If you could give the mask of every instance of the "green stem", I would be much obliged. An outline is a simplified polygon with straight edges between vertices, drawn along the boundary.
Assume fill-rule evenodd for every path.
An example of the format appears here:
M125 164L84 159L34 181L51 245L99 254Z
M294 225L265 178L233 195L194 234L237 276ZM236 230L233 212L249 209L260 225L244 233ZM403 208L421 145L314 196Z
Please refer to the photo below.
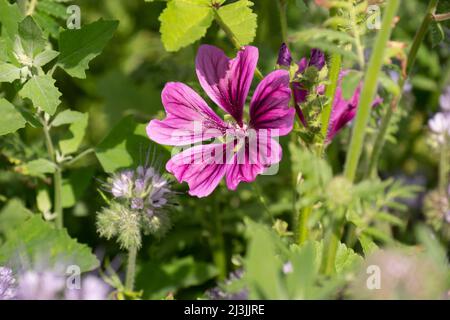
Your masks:
M268 206L265 196L264 196L258 183L255 181L252 185L255 191L256 195L264 210L267 214L269 218L272 222L273 223L275 222L272 214Z
M328 235L325 241L324 249L321 267L321 272L326 275L332 275L335 271L335 263L337 252L345 223L345 219L339 219L334 222L333 228Z
M223 20L218 12L218 9L214 8L214 18L217 23L224 32L233 45L237 50L241 50L242 46L233 32ZM263 75L260 70L257 67L255 70L255 74L260 80L263 79Z
M133 246L129 249L128 256L128 260L126 273L126 277L125 286L126 290L132 292L134 289L135 274L136 264L137 248Z
M367 69L356 118L349 149L346 160L344 174L348 180L353 181L355 177L364 141L366 128L369 118L371 106L377 90L378 80L383 62L386 46L391 34L392 24L401 0L390 0L387 4L382 23L381 29L376 39L374 49Z
M368 177L376 175L377 166L381 153L382 149L384 145L391 119L394 113L394 109L397 102L395 101L400 98L396 96L388 108L382 120L380 128L375 141L373 149L370 155L368 170L366 172L364 178L368 178Z
M340 70L341 70L342 56L338 53L333 53L331 57L330 65L329 78L330 84L326 88L325 94L327 101L322 110L321 115L321 133L323 141L319 151L321 155L323 154L325 149L326 143L326 139L328 132L329 122L331 115L333 105L336 91L338 85ZM338 10L333 7L330 11L330 16L335 16L338 14Z
M282 41L287 45L288 41L288 33L287 14L287 1L285 0L278 0L278 4L280 20L281 32L282 37Z
M407 74L399 79L398 85L402 91L405 84L405 83L408 78L413 67L414 66L418 51L426 35L433 17L433 15L436 10L439 0L431 0L428 6L427 10L420 27L417 31L412 45L407 58ZM375 174L377 168L380 155L385 142L389 126L394 112L397 108L402 97L402 93L401 91L400 95L394 98L389 108L383 117L381 126L375 141L374 148L369 158L369 169L366 176Z
M407 74L409 74L415 62L418 51L425 36L428 31L430 23L432 22L434 13L435 13L439 0L430 0L426 13L421 25L416 34L408 56L408 61Z
M219 213L219 209L212 212L213 216L213 224L214 222L213 231L214 237L213 235L213 241L212 245L213 247L213 259L216 266L219 272L219 279L224 280L227 276L227 261L222 226Z
M45 141L49 157L51 160L57 167L54 173L53 181L54 187L54 209L56 216L56 225L58 229L63 228L63 211L61 198L62 192L62 173L61 169L57 163L56 155L54 145L51 138L50 133L50 128L47 121L44 119L40 119L43 125L43 129L45 137Z
M300 245L307 241L309 237L309 232L308 223L309 219L312 209L311 207L305 207L300 211L298 219L298 229L297 227L298 232L297 239L297 243Z
M321 134L324 140L322 149L322 153L323 153L325 142L327 136L329 123L330 118L335 95L338 84L339 77L341 66L341 62L342 58L340 54L334 52L331 57L330 76L330 84L326 88L325 96L327 97L327 103L325 104L321 114Z
M90 148L80 153L72 159L66 162L65 165L66 166L70 166L78 161L87 155L96 151L95 150L94 148Z
M37 4L37 0L30 0L26 14L27 16L29 15L33 15L34 12Z
M361 41L360 32L359 32L357 20L355 6L351 5L350 13L352 32L353 30L353 34L355 41L355 45L359 62L360 68L363 70L365 66L364 50Z

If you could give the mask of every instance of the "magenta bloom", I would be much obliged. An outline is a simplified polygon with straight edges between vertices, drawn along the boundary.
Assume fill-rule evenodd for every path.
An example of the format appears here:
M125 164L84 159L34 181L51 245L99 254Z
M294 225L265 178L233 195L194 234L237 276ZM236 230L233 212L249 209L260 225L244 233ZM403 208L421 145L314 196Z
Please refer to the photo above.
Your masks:
M200 197L208 196L225 176L228 189L235 190L240 182L250 182L255 180L257 175L263 173L267 168L281 160L282 148L274 138L288 134L292 130L295 111L289 107L290 94L288 70L273 71L259 83L250 102L248 122L244 118L244 107L256 67L258 56L258 49L251 46L244 47L234 59L229 59L222 50L210 45L201 45L196 60L196 71L200 84L212 101L231 116L229 121L222 120L197 93L185 84L175 82L167 83L162 93L162 100L167 116L164 120L152 120L147 127L147 135L153 140L161 144L176 146L189 146L188 148L172 157L166 165L166 169L175 176L179 182L187 182L189 186L189 194ZM190 146L191 144L205 141L215 139L213 143Z
M332 108L326 141L328 144L332 140L337 133L356 116L358 106L363 83L359 83L352 97L348 100L345 99L343 95L342 84L343 78L348 74L348 70L340 72L339 80L334 99ZM382 99L378 96L374 101L372 106L375 107L382 103Z

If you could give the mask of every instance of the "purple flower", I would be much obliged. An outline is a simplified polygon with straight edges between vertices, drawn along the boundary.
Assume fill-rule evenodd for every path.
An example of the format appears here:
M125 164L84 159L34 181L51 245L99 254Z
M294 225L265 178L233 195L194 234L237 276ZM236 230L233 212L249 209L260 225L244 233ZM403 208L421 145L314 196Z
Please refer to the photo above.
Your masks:
M65 286L65 278L62 273L51 271L39 271L31 270L20 274L18 278L17 299L22 300L52 300L61 299L60 295Z
M93 275L88 275L82 279L80 288L66 289L65 294L65 300L107 300L111 289L108 285L99 278Z
M324 67L325 63L325 54L321 50L317 49L312 49L310 54L310 58L308 59L304 57L298 63L298 69L295 76L298 76L304 73L308 67L314 66L320 71ZM300 104L304 103L306 100L309 92L302 83L294 81L292 84L292 88L294 97L295 105L295 109L298 116L304 126L307 126L306 120L300 107ZM292 60L291 55L287 46L283 43L279 51L278 61L278 65L289 66ZM289 63L285 64L287 60ZM317 89L324 89L322 87Z
M278 65L286 67L290 67L292 61L292 57L290 51L288 47L285 43L283 43L280 48L279 51L277 63Z
M200 84L212 101L232 117L232 121L223 121L198 94L185 84L177 82L167 83L162 93L162 100L167 116L164 120L152 120L147 127L147 133L150 139L162 144L177 146L184 146L214 138L217 140L210 144L197 145L183 151L172 157L166 165L166 169L175 176L179 182L187 182L190 189L188 194L199 197L204 197L210 195L224 177L228 188L234 191L240 182L250 182L255 180L257 175L263 173L267 168L281 160L282 152L281 146L273 138L287 134L292 130L295 110L289 107L290 94L288 70L274 70L260 82L255 91L249 107L249 121L244 121L244 107L256 67L258 56L258 48L250 46L243 47L234 59L229 59L221 49L209 45L201 45L196 58L196 69Z
M446 112L450 112L450 86L447 86L443 93L440 97L440 106L442 110Z
M362 81L358 86L350 99L346 100L343 95L343 91L342 86L343 79L348 73L348 71L342 71L339 78L338 84L335 95L332 108L326 141L328 144L332 140L337 133L348 123L353 120L356 114L359 102L362 88ZM382 99L378 96L373 102L372 106L375 107L382 103Z
M16 281L13 275L13 273L11 269L4 267L0 267L0 300L9 300L14 299L14 298L16 294Z

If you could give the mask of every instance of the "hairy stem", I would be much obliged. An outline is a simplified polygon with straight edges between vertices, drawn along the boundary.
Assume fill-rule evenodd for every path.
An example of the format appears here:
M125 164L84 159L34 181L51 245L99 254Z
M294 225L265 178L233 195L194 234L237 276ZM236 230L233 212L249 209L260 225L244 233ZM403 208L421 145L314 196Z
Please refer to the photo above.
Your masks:
M325 104L321 114L321 134L325 142L328 132L329 122L330 120L332 108L337 87L338 83L341 66L341 62L342 58L340 54L334 52L331 57L330 78L330 84L326 88L325 94L327 98L327 103ZM322 148L322 154L323 152L325 143L324 141Z
M50 135L50 128L47 121L44 119L40 119L43 125L43 129L45 137L45 141L49 157L53 163L57 166L53 176L54 194L54 209L56 216L56 225L59 229L63 228L63 211L61 199L62 189L62 173L61 169L57 163L56 154L53 142Z
M134 246L129 249L128 254L128 258L126 274L125 286L126 290L131 292L134 290L135 274L136 264L137 248Z
M239 41L233 32L223 20L220 16L217 9L215 7L214 10L214 18L217 23L224 32L233 45L237 50L241 50L242 46L239 42ZM260 70L257 67L255 70L255 74L260 80L263 79L263 75Z
M329 78L330 84L326 88L325 94L327 101L322 110L321 115L321 133L323 140L320 152L321 156L324 153L327 134L333 105L336 91L338 85L340 70L341 70L342 56L338 53L333 53L331 57L330 65ZM330 9L330 16L336 16L339 12L335 9Z
M439 0L430 0L427 10L420 27L417 31L407 58L407 74L404 76L399 78L398 84L401 91L400 95L394 98L391 103L389 108L383 117L380 129L376 138L373 150L369 157L369 170L367 171L367 175L374 175L377 168L380 155L385 142L388 130L393 114L397 108L402 97L402 93L406 80L407 80L414 65L419 48L426 35L434 13L436 10Z
M361 95L354 127L352 133L350 145L345 164L344 175L348 180L353 181L355 177L364 141L366 128L369 118L371 106L377 90L378 80L381 70L386 46L391 34L392 24L401 0L392 0L387 3L381 29L376 39L374 49L367 70Z
M321 272L326 275L332 275L335 271L335 263L337 252L345 223L345 219L340 218L333 222L333 228L327 236L325 240L324 250L322 260L321 268Z
M308 222L312 209L311 207L306 207L301 210L300 211L298 219L298 223L297 232L298 232L297 237L297 243L300 245L307 241L309 236Z
M350 13L352 32L353 30L353 34L355 41L355 45L357 53L359 65L362 70L364 69L365 65L364 51L363 46L361 42L361 38L360 33L358 27L355 6L351 5Z
M274 219L272 214L269 208L265 197L262 192L260 187L256 181L252 184L252 185L255 191L256 195L264 210L267 214L269 218L273 223L274 221Z
M420 27L416 33L415 37L408 56L408 61L407 74L409 74L415 62L417 55L419 49L424 38L428 31L430 23L432 22L434 13L435 13L439 0L430 0L425 16Z

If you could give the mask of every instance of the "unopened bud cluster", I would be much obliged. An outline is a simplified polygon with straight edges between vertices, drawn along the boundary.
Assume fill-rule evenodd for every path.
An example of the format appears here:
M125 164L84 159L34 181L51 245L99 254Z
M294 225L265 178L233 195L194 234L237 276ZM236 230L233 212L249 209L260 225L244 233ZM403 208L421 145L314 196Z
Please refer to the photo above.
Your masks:
M140 166L135 170L124 170L111 176L105 186L110 193L112 194L113 198L109 206L102 209L97 216L97 227L100 235L109 238L116 237L122 248L127 249L134 247L140 248L142 241L142 231L145 235L150 234L160 237L164 235L170 227L170 219L168 215L167 208L171 205L173 197L173 193L170 188L170 181L161 176L152 166Z

